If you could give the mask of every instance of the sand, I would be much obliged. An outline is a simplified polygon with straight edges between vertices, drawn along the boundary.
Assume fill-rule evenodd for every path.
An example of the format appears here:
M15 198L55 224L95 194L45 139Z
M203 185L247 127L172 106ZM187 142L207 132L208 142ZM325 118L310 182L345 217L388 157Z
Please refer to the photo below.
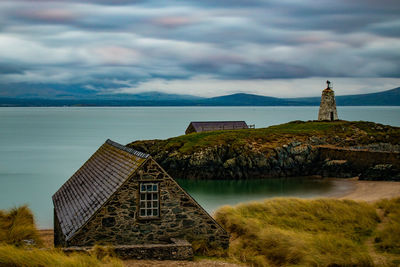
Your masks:
M374 202L375 201L386 198L388 199L396 197L400 197L400 182L388 181L362 181L354 179L350 179L345 182L351 183L351 190L341 195L335 196L333 198L344 199L348 199L360 201Z

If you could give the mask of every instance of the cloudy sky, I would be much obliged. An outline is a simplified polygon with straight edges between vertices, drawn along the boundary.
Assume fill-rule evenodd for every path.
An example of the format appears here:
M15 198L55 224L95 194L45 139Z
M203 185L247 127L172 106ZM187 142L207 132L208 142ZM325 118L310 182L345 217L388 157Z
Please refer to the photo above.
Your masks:
M200 0L149 0L145 1L139 0L0 0L0 95L16 95L27 94L47 96L66 92L91 94L132 93L155 91L203 96L214 96L242 92L281 97L317 96L325 85L326 78L332 80L337 95L365 93L385 90L400 86L400 0Z

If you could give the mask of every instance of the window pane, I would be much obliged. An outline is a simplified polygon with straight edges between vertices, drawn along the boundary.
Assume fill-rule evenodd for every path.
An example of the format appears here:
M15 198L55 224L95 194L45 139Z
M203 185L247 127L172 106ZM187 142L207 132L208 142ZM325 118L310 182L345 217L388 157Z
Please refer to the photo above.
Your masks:
M158 183L152 183L146 182L148 183L141 183L140 186L140 199L139 203L140 209L140 216L147 217L152 217L159 216L159 209L158 211L159 203L159 187Z

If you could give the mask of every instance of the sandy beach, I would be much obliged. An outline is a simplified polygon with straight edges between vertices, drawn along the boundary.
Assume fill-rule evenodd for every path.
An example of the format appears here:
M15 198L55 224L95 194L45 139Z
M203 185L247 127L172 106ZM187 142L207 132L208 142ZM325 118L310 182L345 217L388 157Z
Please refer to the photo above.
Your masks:
M362 201L373 202L384 198L388 199L396 197L400 197L400 182L388 181L361 181L356 178L348 179L346 182L350 183L350 187L351 189L341 195L332 196L333 198L344 199L349 199L353 200Z

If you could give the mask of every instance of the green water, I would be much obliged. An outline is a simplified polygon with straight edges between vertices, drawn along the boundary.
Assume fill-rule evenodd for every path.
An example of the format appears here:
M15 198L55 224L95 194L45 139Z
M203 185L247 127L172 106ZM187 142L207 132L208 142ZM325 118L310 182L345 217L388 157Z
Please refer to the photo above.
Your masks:
M244 120L249 124L256 124L256 127L263 127L295 120L305 120L316 119L319 107L155 107L81 108L59 107L57 108L0 108L0 209L7 209L17 205L28 204L34 212L39 226L43 228L52 227L52 207L51 196L98 148L108 138L123 144L140 139L166 138L183 134L190 121L211 120ZM222 205L279 196L313 197L329 195L349 189L345 181L297 179L277 179L275 180L230 181L180 181L182 185L207 210L211 212ZM400 107L338 107L339 117L348 120L366 120L400 126Z
M222 180L202 180L196 181L177 179L178 183L196 199L200 205L206 208L208 212L213 213L215 210L224 205L235 205L243 202L260 200L277 197L295 197L302 198L327 197L345 194L353 189L353 184L349 181L337 179L324 179L308 177L291 177L289 178L261 179L247 180L236 180L232 181Z

